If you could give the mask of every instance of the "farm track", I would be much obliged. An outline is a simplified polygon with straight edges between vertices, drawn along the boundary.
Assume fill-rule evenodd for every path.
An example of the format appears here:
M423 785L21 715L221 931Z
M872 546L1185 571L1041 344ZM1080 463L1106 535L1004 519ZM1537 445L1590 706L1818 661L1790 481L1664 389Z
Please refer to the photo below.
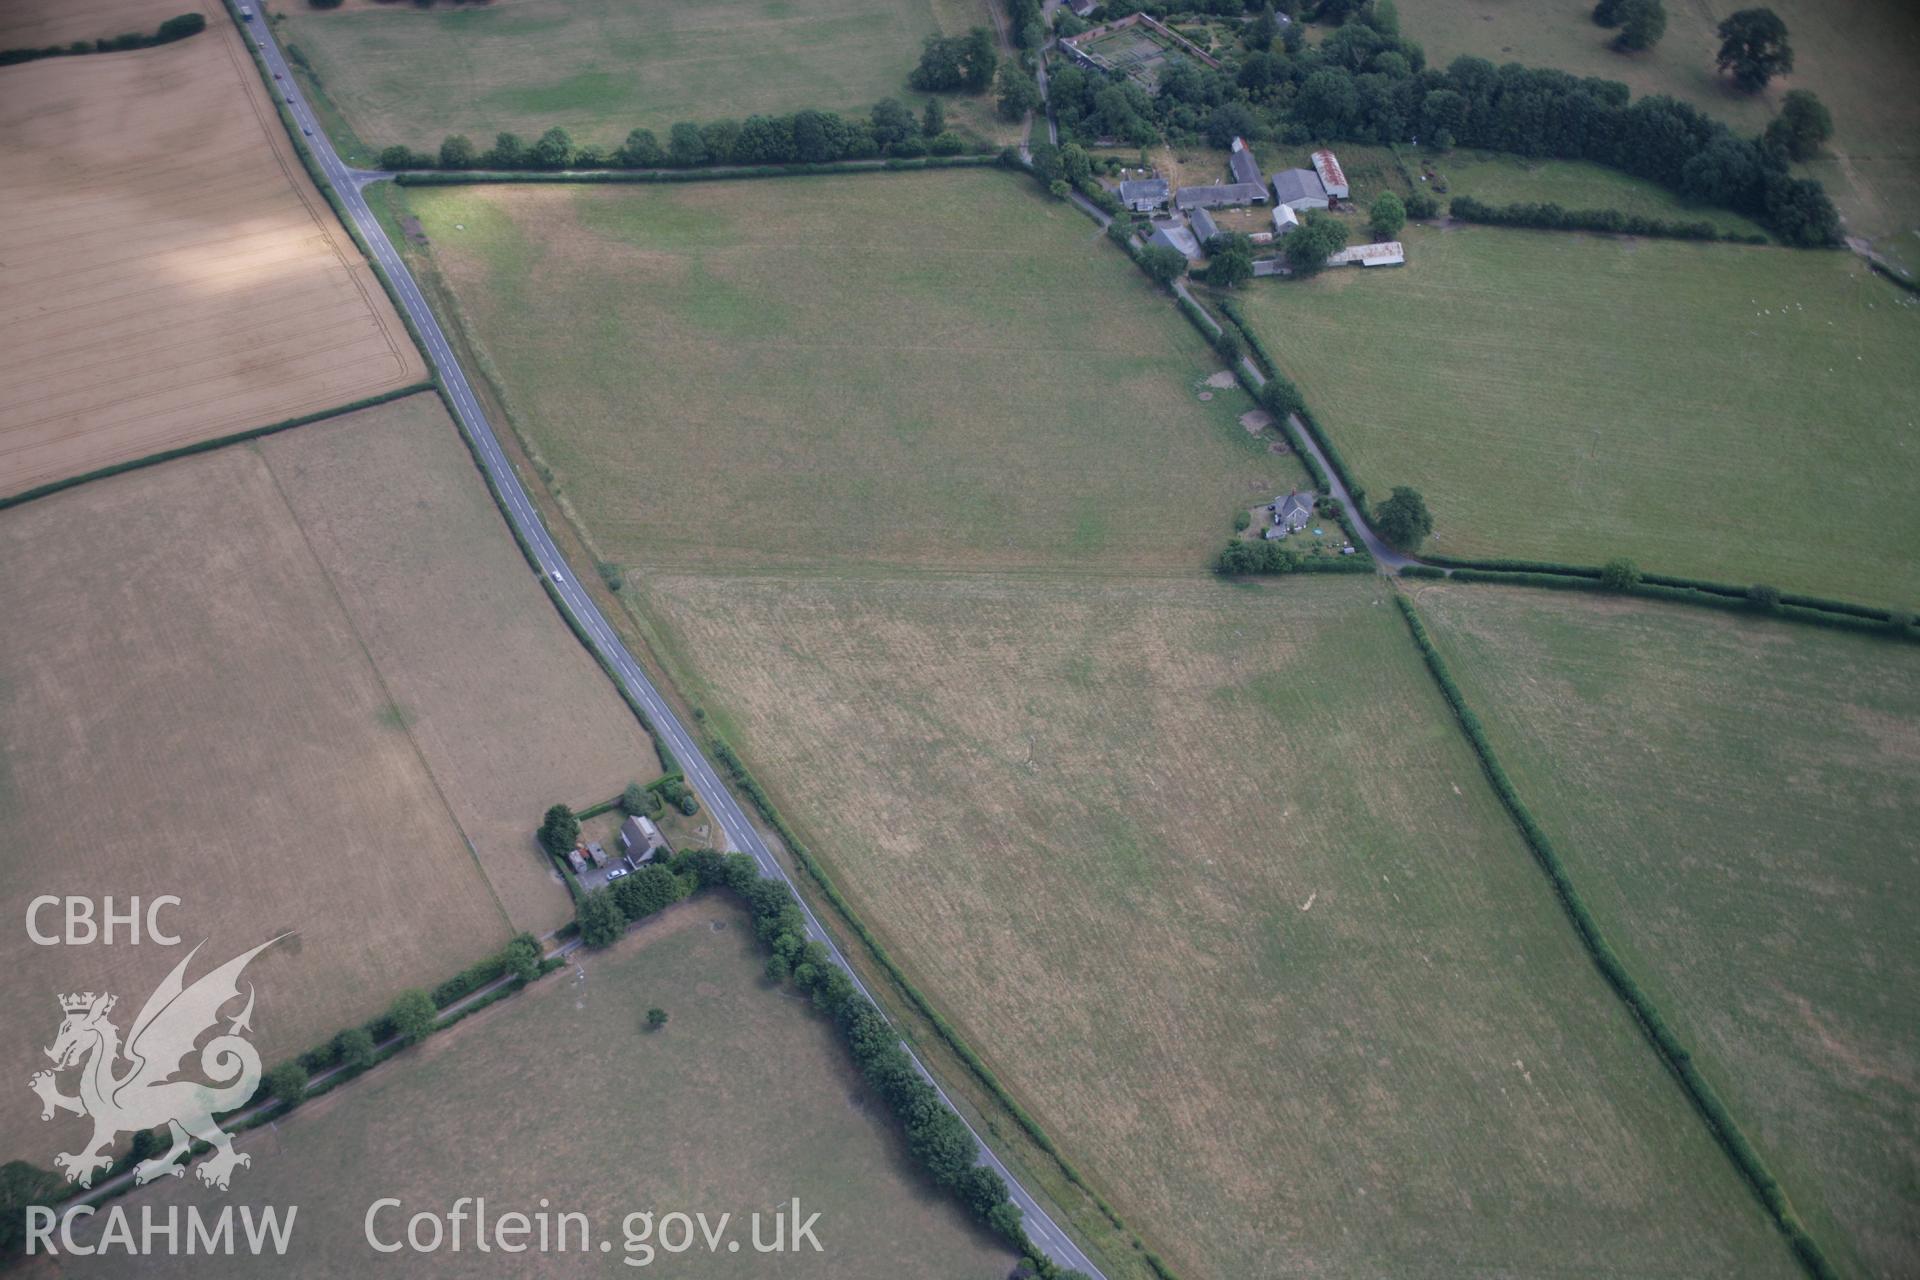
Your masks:
M733 846L753 857L763 876L780 879L794 889L811 939L821 942L863 995L874 998L690 734L616 634L564 558L518 478L423 293L364 197L364 186L392 175L349 168L338 156L294 77L268 22L244 23L243 33L256 38L265 64L281 78L293 118L309 136L304 140L424 343L427 358L479 465L494 488L499 505L559 603L620 686L644 709L650 722L708 804ZM982 1161L1005 1179L1031 1241L1057 1263L1103 1280L1104 1274L1040 1206L962 1115L979 1147ZM961 1113L909 1044L908 1056L944 1101Z

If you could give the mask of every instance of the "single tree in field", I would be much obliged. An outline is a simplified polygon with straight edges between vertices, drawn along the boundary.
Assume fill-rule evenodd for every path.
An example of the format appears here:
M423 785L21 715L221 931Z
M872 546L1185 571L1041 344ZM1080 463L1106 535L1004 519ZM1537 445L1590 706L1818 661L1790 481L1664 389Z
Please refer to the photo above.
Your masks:
M370 1033L360 1026L339 1033L335 1041L335 1056L338 1063L350 1071L363 1069L372 1064L376 1053L376 1046Z
M267 1073L265 1080L269 1093L277 1100L290 1105L299 1103L304 1098L309 1082L309 1073L298 1061L290 1061L277 1066Z
M567 851L575 847L579 834L579 823L570 807L564 804L556 804L547 809L537 836L543 847L553 856L564 856Z
M1737 87L1748 92L1758 92L1776 75L1793 70L1794 56L1787 39L1788 31L1782 19L1770 9L1762 7L1737 11L1721 23L1716 31L1723 41L1715 62L1720 71L1730 71Z
M1385 192L1374 201L1369 210L1370 226L1378 240L1390 240L1403 229L1406 219L1406 208L1397 195L1390 191Z
M1601 582L1609 590L1626 591L1637 585L1641 581L1642 575L1640 570L1633 560L1622 557L1610 560L1602 567Z
M1622 0L1620 8L1620 31L1612 42L1613 49L1624 52L1636 52L1652 48L1664 35L1667 19L1661 0Z
M665 1026L669 1019L669 1015L663 1008L653 1007L647 1011L646 1019L648 1028L656 1031Z
M1149 245L1140 252L1140 264L1150 277L1163 284L1168 284L1186 273L1189 264L1187 258L1177 250L1166 246Z
M930 98L926 104L921 121L921 129L924 136L930 139L945 131L945 121L944 108L938 98Z
M444 140L439 149L439 160L441 167L449 169L465 169L473 167L476 154L475 149L471 141L463 135L451 135Z
M427 993L418 989L411 989L401 993L390 1007L388 1014L400 1039L407 1044L417 1043L432 1031L437 1022L437 1010Z
M1811 90L1793 89L1784 96L1780 115L1767 126L1765 139L1783 148L1792 159L1802 161L1812 158L1833 135L1832 115Z
M1625 0L1598 0L1592 12L1592 20L1597 25L1608 28L1618 27L1621 23L1621 11Z
M1403 552L1413 553L1431 532L1433 521L1422 496L1417 490L1404 486L1395 486L1388 499L1375 509L1374 527L1385 540Z

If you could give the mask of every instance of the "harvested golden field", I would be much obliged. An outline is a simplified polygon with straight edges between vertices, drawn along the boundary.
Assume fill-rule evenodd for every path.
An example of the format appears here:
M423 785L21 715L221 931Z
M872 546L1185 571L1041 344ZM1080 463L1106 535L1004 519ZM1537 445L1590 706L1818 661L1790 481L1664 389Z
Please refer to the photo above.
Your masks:
M210 21L205 33L151 50L46 60L0 69L0 242L6 245L6 271L0 275L0 496L357 400L420 380L423 363L369 268L302 169L235 27L211 0L176 0L176 8L202 4Z
M516 928L542 933L572 918L571 898L531 838L542 811L556 801L582 806L614 795L630 781L658 777L660 767L650 739L553 607L517 548L440 399L424 394L267 438L258 447L382 677L399 719L411 733Z
M0 915L10 922L0 949L10 979L0 997L0 1073L22 1087L60 1023L57 992L114 991L128 1018L185 948L35 946L22 926L31 898L48 894L183 899L167 923L217 963L285 929L298 934L254 961L256 1046L272 1062L382 1009L400 988L436 982L503 944L511 930L412 737L395 723L390 692L257 450L248 445L100 481L0 512L0 725ZM0 1116L0 1154L45 1163L62 1145L29 1102Z
M1179 1274L1193 1280L1277 1276L1633 1275L1789 1276L1795 1265L1749 1192L1587 957L1432 684L1379 579L1315 579L1238 589L1206 579L1110 580L944 575L803 577L660 573L645 578L646 607L692 701L734 742L890 950L1074 1162Z
M69 44L75 41L108 38L134 30L148 35L168 18L195 8L194 0L9 0L0 6L0 49L35 48Z
M364 1219L374 1199L397 1196L406 1208L376 1218L382 1240L395 1238L415 1211L446 1212L459 1196L485 1196L488 1216L551 1206L589 1215L592 1251L532 1252L504 1258L475 1251L470 1226L462 1253L400 1254L407 1275L527 1278L665 1274L719 1280L991 1280L1009 1273L1013 1259L912 1165L883 1105L875 1104L830 1025L762 981L761 959L744 913L710 897L673 907L606 952L579 953L570 967L272 1126L244 1134L236 1145L255 1157L228 1196L167 1178L125 1202L136 1215L141 1205L299 1204L298 1231L274 1274L300 1280L378 1274L384 1261L365 1241ZM626 1214L730 1214L726 1236L740 1245L673 1254L626 1243ZM764 1241L772 1240L771 1213L798 1196L821 1247L770 1257L751 1250L751 1215L761 1214ZM254 1276L260 1264L249 1258L155 1258L141 1273L153 1277ZM665 1007L671 1022L656 1032L642 1026L649 1006Z

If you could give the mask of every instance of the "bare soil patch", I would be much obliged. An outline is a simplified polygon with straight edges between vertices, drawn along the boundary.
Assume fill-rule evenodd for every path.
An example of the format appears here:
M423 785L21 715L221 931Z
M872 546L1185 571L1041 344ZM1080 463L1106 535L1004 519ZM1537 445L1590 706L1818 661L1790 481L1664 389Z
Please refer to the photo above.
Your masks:
M171 10L202 7L210 23L205 33L162 47L128 53L52 59L0 70L0 171L8 175L0 215L7 270L0 274L0 495L361 399L421 379L424 365L370 270L300 166L236 28L211 0L172 0Z

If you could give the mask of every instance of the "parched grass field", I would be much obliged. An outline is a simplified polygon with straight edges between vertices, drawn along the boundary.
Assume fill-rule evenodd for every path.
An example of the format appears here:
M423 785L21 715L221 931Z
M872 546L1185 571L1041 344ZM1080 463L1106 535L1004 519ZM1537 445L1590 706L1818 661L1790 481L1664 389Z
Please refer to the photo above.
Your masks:
M267 438L258 446L302 531L382 677L398 720L415 741L515 927L541 934L573 918L570 896L532 840L539 815L556 800L580 807L613 796L630 781L656 778L661 769L651 740L550 603L518 549L439 398L425 394Z
M1716 27L1739 3L1668 5L1669 29L1656 49L1628 58L1606 48L1612 33L1591 23L1592 5L1580 0L1421 0L1401 5L1403 32L1423 45L1430 63L1443 66L1462 53L1627 82L1635 94L1668 94L1700 106L1746 135L1763 129L1789 89L1812 89L1833 112L1836 134L1828 154L1807 168L1825 183L1847 222L1848 234L1869 238L1876 248L1912 270L1920 268L1920 100L1903 91L1920 61L1920 9L1906 0L1778 0L1768 5L1785 20L1796 55L1795 73L1775 81L1757 98L1739 94L1715 69Z
M1814 1228L1849 1274L1895 1276L1920 1270L1920 943L1910 907L1920 889L1920 648L1674 606L1535 591L1452 586L1420 589L1419 609L1523 795L1552 837L1617 948L1674 1022Z
M0 495L362 399L422 379L423 363L366 263L305 174L233 25L212 0L180 0L172 9L204 9L209 29L184 41L136 52L52 59L0 69L0 240L6 244L7 270L0 277ZM56 7L34 0L29 14Z
M60 1023L57 993L111 990L128 1018L190 945L208 940L201 962L211 966L289 928L299 936L264 953L247 971L258 989L255 1044L270 1063L379 1011L404 986L437 982L505 943L509 923L449 812L414 739L391 721L391 695L258 452L243 446L99 481L0 513L0 598L7 602L0 659L0 908L7 920L0 1022L12 1031L0 1049L0 1071L23 1086ZM38 947L23 928L29 901L44 894L182 899L168 919L184 946ZM0 1116L0 1152L43 1165L75 1140L73 1118L42 1126L32 1104Z
M653 573L640 586L693 699L740 748L886 945L1136 1230L1183 1276L1791 1275L1794 1263L1584 953L1441 702L1378 579L1323 579L1236 590L1201 578L808 577Z
M906 81L926 36L991 25L985 0L679 0L642 4L627 0L498 0L486 6L432 8L359 2L324 12L290 0L273 6L284 38L296 46L317 82L359 141L374 149L397 142L432 150L448 134L465 134L484 147L502 130L532 138L554 126L566 128L577 142L616 146L636 127L651 128L664 142L671 124L817 108L862 114L883 96L907 96Z
M1594 562L1625 554L1649 569L1884 604L1912 605L1920 595L1920 508L1909 497L1920 477L1920 301L1875 277L1851 255L1481 228L1407 228L1404 269L1341 272L1249 290L1245 306L1277 360L1295 380L1360 481L1376 497L1399 483L1420 488L1436 518L1433 552Z
M1221 363L1159 293L1074 209L1001 172L940 172L647 187L404 188L467 332L521 431L606 559L628 565L728 568L828 564L1024 568L1065 564L1114 572L1199 568L1225 539L1233 512L1304 481L1296 459L1275 455L1236 421L1253 404L1237 387L1204 385Z
M608 952L580 957L584 975L567 969L277 1124L245 1135L237 1146L255 1157L228 1195L207 1192L190 1178L148 1188L125 1203L299 1204L295 1240L279 1270L293 1277L375 1274L387 1260L364 1243L367 1205L384 1195L403 1199L404 1214L385 1213L378 1225L403 1230L406 1214L426 1209L442 1215L459 1196L485 1196L490 1217L514 1210L587 1213L596 1253L486 1254L466 1252L402 1256L407 1273L468 1276L689 1275L721 1280L777 1276L842 1280L996 1280L1014 1261L917 1173L883 1110L872 1103L836 1034L801 1002L765 987L747 918L735 908L708 899L675 908ZM627 1213L730 1213L729 1234L740 1250L654 1255L645 1267L623 1265ZM798 1196L823 1250L771 1256L752 1251L750 1214L763 1214L763 1240L772 1238L770 1215ZM143 1275L254 1274L252 1260L183 1258L149 1261ZM665 1007L671 1022L657 1033L642 1029L646 1009Z

